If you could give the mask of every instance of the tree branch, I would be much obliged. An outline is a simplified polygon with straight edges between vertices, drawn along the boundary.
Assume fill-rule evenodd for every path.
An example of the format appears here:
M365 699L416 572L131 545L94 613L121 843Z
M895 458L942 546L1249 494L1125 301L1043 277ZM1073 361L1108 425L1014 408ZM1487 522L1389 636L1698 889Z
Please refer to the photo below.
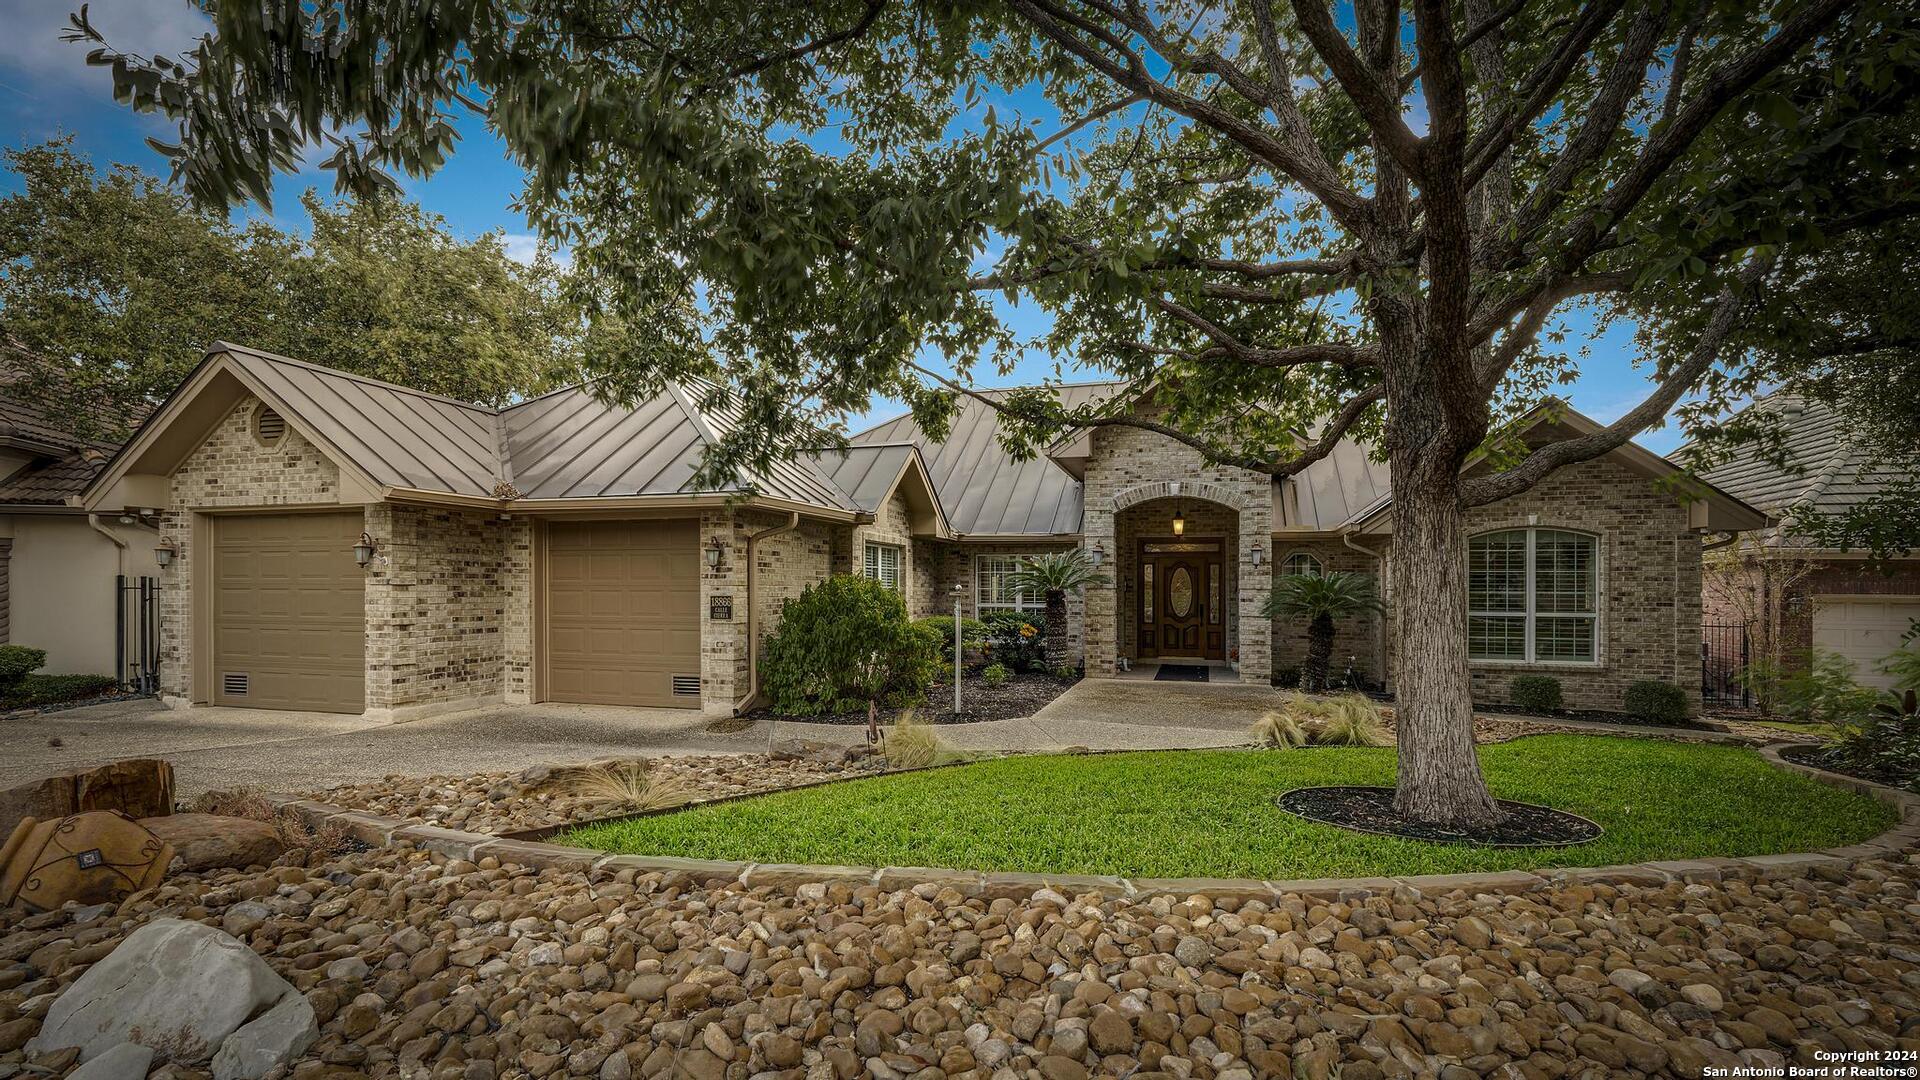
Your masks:
M710 86L752 75L777 65L805 58L812 54L862 36L874 25L885 6L884 0L868 0L865 10L854 26L801 44L778 53L756 59L727 71L706 85Z
M1714 365L1743 305L1774 263L1773 254L1756 255L1734 280L1722 288L1708 322L1690 355L1665 377L1653 393L1615 422L1592 434L1555 442L1535 450L1516 465L1500 473L1462 481L1460 500L1464 507L1484 505L1524 492L1561 467L1597 458L1627 443L1632 437L1664 417L1686 392Z
M1566 34L1520 85L1518 95L1521 105L1504 109L1469 146L1467 176L1469 185L1476 184L1499 157L1509 149L1520 131L1535 121L1548 106L1570 74L1576 62L1624 5L1625 0L1603 0L1584 9Z
M1292 0L1297 23L1373 132L1401 168L1418 179L1421 175L1420 141L1407 126L1400 112L1400 104L1353 49L1333 21L1330 8L1320 0ZM1389 77L1389 84L1398 87L1397 78Z

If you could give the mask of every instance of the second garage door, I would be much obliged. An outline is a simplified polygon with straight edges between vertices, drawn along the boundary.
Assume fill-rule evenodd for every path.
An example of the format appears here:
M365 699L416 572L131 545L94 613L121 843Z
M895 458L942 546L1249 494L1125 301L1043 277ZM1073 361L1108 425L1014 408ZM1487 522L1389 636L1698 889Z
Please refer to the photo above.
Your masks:
M699 708L700 702L699 548L697 521L636 521L552 522L547 530L542 688L546 700L582 703Z
M225 516L212 519L212 685L209 701L222 706L358 713L364 709L364 573L354 560L353 548L363 529L362 514L355 512Z
M1920 619L1920 597L1904 596L1819 597L1813 617L1813 643L1816 648L1832 650L1854 662L1856 678L1864 685L1883 688L1891 687L1892 679L1878 669L1880 661L1901 647L1901 640L1915 619Z

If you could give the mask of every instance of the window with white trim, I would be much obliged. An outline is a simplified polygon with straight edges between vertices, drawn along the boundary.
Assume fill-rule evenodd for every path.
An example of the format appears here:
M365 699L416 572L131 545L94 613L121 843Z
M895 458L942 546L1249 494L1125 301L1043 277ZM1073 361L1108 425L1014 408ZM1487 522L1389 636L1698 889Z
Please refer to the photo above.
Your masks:
M1598 539L1592 535L1552 529L1513 529L1470 537L1468 557L1468 641L1470 659L1530 662L1594 662L1597 658Z
M975 618L984 618L987 613L1003 610L1030 612L1042 612L1045 608L1044 596L1013 588L1009 582L1013 575L1022 568L1025 556L1016 555L978 555L975 559Z
M901 586L900 570L902 550L899 546L873 543L866 543L864 554L864 575L898 591Z
M1323 566L1320 560L1313 555L1305 552L1297 552L1290 555L1282 562L1282 576L1320 576L1323 572Z

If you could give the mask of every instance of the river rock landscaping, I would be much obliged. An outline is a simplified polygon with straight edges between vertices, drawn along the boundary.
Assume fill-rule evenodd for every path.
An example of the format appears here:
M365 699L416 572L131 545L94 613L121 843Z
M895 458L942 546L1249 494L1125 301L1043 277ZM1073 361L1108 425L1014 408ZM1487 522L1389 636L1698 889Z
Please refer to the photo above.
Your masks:
M0 917L0 1076L56 1076L73 1069L79 1053L32 1044L66 995L142 928L177 919L232 935L296 990L313 1016L312 1040L267 1074L305 1080L362 1076L486 1080L502 1077L690 1078L1078 1080L1095 1075L1157 1080L1440 1076L1702 1076L1706 1069L1820 1064L1823 1054L1920 1048L1920 866L1912 855L1815 868L1812 877L1681 881L1629 871L1610 881L1563 878L1513 896L1389 886L1374 896L1123 900L1062 886L1015 899L968 898L935 882L897 890L849 883L751 889L610 865L596 873L469 862L402 846L298 866L180 875L115 907ZM214 1063L198 1050L155 1060L162 1080L202 1080Z

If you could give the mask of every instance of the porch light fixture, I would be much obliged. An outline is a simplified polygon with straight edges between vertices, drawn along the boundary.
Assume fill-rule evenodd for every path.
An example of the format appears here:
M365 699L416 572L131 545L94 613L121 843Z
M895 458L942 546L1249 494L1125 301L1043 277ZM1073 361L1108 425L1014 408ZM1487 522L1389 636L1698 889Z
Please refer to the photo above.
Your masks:
M366 568L373 559L376 549L375 542L369 533L363 531L359 540L353 547L353 554L356 564L362 569Z
M723 563L727 549L726 543L718 536L714 536L704 551L705 559L709 569L718 570Z
M1253 567L1258 568L1263 565L1265 554L1262 544L1256 539L1251 546L1250 553L1251 563Z
M1096 569L1103 565L1107 557L1107 553L1102 544L1096 542L1089 552L1089 556L1092 566Z
M1172 532L1175 537L1184 535L1184 530L1186 522L1184 516L1183 507L1177 506L1176 511L1171 523Z
M177 552L177 547L174 541L168 537L162 537L155 551L155 560L157 565L164 569L170 564Z

